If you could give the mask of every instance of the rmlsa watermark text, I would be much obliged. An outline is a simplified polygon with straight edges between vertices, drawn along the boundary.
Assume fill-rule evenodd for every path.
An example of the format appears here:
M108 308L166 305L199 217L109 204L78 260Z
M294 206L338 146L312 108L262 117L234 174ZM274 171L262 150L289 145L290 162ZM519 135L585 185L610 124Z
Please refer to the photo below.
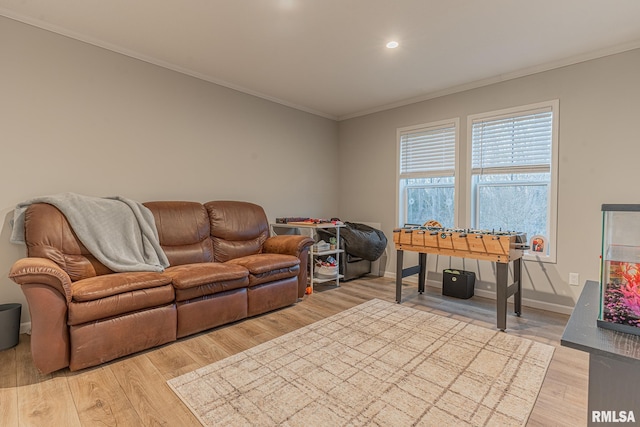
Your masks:
M591 411L591 419L592 423L635 423L636 419L633 411L617 411L604 410L600 411Z

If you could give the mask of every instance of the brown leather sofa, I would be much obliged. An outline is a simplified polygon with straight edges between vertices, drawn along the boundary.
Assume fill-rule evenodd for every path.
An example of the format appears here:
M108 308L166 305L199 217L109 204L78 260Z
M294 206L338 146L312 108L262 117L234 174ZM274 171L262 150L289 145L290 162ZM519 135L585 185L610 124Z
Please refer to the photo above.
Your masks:
M270 237L268 221L263 209L255 204L233 201L214 201L203 204L192 202L165 201L144 203L153 213L161 245L171 265L162 272L112 272L89 253L77 238L63 214L52 205L41 203L29 206L25 218L25 234L28 257L18 260L12 267L9 277L21 286L27 300L31 317L31 348L34 364L44 374L68 367L73 371L96 365L218 326L296 303L306 293L308 250L313 241L310 237L290 235Z

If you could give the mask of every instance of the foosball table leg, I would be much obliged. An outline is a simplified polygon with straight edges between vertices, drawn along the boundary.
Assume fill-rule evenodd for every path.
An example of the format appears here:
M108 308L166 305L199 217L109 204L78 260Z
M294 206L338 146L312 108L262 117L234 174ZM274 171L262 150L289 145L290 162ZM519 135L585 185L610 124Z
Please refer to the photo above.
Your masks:
M496 304L497 328L503 332L506 328L507 303L508 293L508 264L496 262Z
M522 310L522 276L521 271L522 258L513 261L514 282L515 286L514 299L514 310L517 316L520 317Z
M399 305L401 302L402 287L403 269L403 250L397 250L396 276L396 301Z
M418 288L419 294L423 294L425 290L426 269L427 269L426 261L427 255L426 253L419 253L419 269L418 284Z

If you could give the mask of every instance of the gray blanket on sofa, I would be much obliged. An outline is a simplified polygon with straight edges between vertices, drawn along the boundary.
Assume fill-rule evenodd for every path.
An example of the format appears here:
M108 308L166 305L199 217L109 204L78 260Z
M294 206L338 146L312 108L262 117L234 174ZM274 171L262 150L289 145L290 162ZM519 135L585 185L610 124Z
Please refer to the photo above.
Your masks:
M170 264L160 245L153 215L149 209L137 202L119 196L104 198L85 196L72 193L64 193L55 195L39 197L18 204L14 211L13 226L11 243L25 243L25 213L29 205L36 203L45 203L53 205L63 213L78 238L91 254L107 267L115 272L138 271L162 271Z

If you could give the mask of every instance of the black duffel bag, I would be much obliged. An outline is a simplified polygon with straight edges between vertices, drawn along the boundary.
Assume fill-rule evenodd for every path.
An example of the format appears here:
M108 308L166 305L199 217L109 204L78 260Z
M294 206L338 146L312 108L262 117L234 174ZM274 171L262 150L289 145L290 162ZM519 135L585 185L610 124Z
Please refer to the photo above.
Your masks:
M371 261L375 261L384 253L387 243L387 239L383 232L367 225L358 223L345 222L345 227L340 228L340 237L344 244L345 250L350 255ZM334 229L324 229L321 234L326 234L332 236L336 234Z

